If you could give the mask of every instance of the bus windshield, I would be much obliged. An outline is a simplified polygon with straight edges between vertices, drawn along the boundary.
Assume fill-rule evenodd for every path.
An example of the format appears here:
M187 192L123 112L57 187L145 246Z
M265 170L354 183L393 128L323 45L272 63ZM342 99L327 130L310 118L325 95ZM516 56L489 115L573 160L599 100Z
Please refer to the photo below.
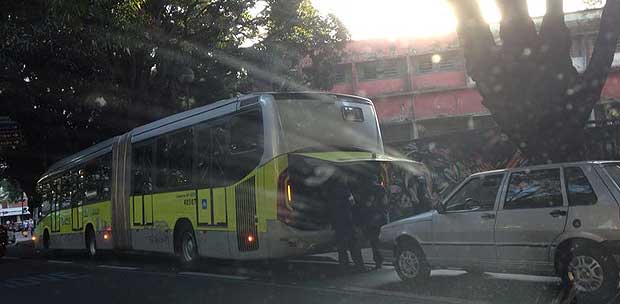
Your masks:
M289 99L285 100L278 100L277 107L280 123L280 145L284 152L293 152L306 151L304 152L343 150L352 151L366 151L378 153L383 153L383 147L375 114L372 105L359 103L349 102L345 99L320 100L316 99Z

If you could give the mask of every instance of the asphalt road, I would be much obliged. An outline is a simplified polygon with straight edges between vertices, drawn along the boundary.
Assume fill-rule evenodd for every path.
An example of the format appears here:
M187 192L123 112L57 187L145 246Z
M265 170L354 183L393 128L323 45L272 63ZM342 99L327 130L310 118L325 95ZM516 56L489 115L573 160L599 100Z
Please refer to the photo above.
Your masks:
M10 248L8 256L0 260L0 298L2 303L10 303L14 300L23 303L114 303L274 303L298 304L307 303L536 303L552 303L559 293L559 282L557 278L498 274L468 274L464 272L444 270L434 271L429 282L419 286L408 286L401 283L391 266L365 273L342 273L330 255L316 256L293 260L244 263L208 260L202 262L198 268L191 271L179 269L170 257L135 255L108 255L92 260L69 252L46 258L33 255L28 245L20 248Z

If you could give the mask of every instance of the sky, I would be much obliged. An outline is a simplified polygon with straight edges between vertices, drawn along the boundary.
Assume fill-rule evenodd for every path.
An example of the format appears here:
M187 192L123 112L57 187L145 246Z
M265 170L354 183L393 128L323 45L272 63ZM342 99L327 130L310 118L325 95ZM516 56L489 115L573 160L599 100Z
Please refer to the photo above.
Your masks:
M353 40L378 39L393 39L405 37L426 37L446 34L455 31L456 21L450 6L443 0L312 0L315 7L324 14L332 13L339 17L349 30ZM483 14L488 22L498 22L501 18L494 0L478 0L481 4ZM540 16L545 14L545 0L528 0L530 15ZM585 9L582 0L564 0L565 11L570 12Z

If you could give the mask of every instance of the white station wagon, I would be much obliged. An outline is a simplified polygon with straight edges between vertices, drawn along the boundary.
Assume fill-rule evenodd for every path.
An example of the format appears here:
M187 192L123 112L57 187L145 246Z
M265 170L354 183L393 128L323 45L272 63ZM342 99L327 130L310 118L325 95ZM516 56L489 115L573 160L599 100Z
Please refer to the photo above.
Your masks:
M478 173L467 178L441 203L434 210L382 226L380 238L383 244L394 250L396 271L402 280L410 282L419 282L428 278L432 269L438 268L463 269L476 272L500 272L560 276L566 284L571 278L580 297L598 302L614 294L619 282L618 268L615 255L620 254L620 162L579 162L527 167Z

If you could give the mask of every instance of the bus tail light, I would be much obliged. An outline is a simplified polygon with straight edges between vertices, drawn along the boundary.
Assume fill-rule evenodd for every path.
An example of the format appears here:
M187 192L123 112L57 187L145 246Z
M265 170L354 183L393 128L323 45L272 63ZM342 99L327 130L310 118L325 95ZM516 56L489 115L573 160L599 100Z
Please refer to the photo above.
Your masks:
M292 189L287 169L280 174L278 180L277 203L277 215L279 220L285 223L290 223L291 219L292 207Z
M104 240L109 240L111 236L111 231L112 231L111 227L106 227L103 235Z

